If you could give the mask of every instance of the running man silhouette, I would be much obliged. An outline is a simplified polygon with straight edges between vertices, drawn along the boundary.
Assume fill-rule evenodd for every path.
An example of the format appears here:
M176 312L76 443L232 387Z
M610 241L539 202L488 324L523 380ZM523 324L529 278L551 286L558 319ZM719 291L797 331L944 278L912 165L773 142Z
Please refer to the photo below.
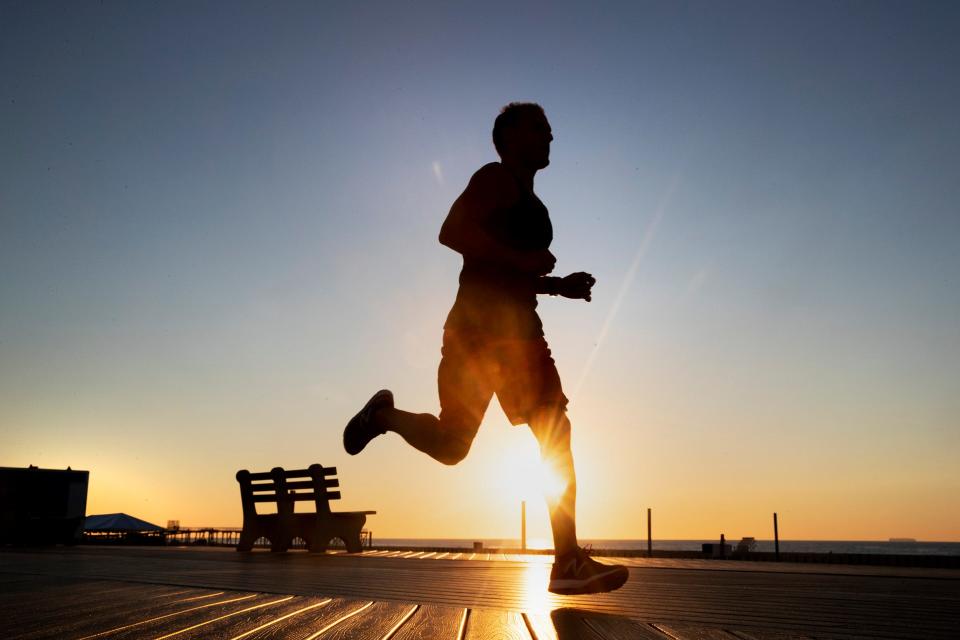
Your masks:
M624 566L597 563L578 545L575 521L576 482L570 442L571 425L566 415L567 401L536 310L538 293L590 301L594 277L581 271L562 278L547 275L554 269L555 258L549 249L554 234L546 207L533 192L534 174L548 165L552 130L541 106L534 103L511 103L504 107L494 123L493 142L502 162L492 162L479 169L453 205L441 229L438 241L464 257L457 297L444 326L442 356L438 372L440 416L412 413L395 408L391 391L379 390L344 429L343 440L346 451L355 456L375 437L391 430L404 438L409 444L444 464L455 465L466 456L494 393L512 424L528 424L538 441L543 463L551 466L566 483L560 498L548 500L556 556L550 577L549 591L562 594L596 593L617 589L625 583L629 573Z

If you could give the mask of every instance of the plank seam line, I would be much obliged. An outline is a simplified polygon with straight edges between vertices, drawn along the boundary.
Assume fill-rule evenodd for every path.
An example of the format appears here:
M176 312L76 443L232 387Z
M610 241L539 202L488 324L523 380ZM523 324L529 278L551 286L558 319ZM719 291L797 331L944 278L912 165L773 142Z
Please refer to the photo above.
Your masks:
M221 595L225 593L224 591L220 591L215 593L197 596L186 598L179 600L174 601L172 604L184 602L187 602L204 599Z
M348 613L327 625L318 631L305 638L304 640L313 640L335 626L359 613L373 605L374 601L371 601L353 611Z
M157 599L167 597L171 597L192 591L189 589L185 589L187 590L177 591L172 593L162 594L151 596L146 599Z
M456 637L456 640L464 640L465 638L470 610L469 608L464 608L462 617L461 618Z
M675 640L683 640L669 631L663 628L657 623L651 623L651 626L655 628L658 631L671 638Z
M230 640L239 640L249 635L273 625L284 620L310 610L327 604L333 600L329 598L326 600L313 604L290 613L275 619L255 628L234 637Z
M144 624L195 611L206 608L223 604L227 604L256 597L257 594L252 594L245 596L206 604L148 619L100 632L80 638L79 640L86 640L108 634L127 629Z
M533 640L539 640L538 636L534 630L526 612L521 612L521 616L532 639Z
M186 632L239 614L285 602L290 600L296 597L291 595L285 598L257 605L238 611L234 612L209 620L191 626L157 638L154 640L163 640Z
M417 604L412 606L410 610L382 637L382 640L390 640L399 630L420 607L421 605Z

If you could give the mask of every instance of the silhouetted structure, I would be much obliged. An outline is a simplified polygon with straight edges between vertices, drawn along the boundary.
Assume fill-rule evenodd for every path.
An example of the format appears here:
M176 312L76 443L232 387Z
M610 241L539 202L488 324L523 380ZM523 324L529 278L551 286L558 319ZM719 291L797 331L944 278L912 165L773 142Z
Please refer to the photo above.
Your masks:
M308 469L289 471L277 466L269 472L253 473L246 470L237 471L236 477L240 486L243 511L243 526L237 551L250 551L261 536L271 541L271 551L287 551L295 537L303 538L309 551L324 552L333 538L341 538L350 553L362 552L361 531L368 515L376 511L332 512L328 501L342 498L340 492L328 490L339 486L336 467L325 468L319 464L313 464ZM315 501L315 513L294 513L295 501ZM256 510L256 503L276 503L277 513L260 515ZM302 480L290 480L295 478L309 478ZM297 490L307 490L303 494Z
M113 513L87 516L84 527L84 543L133 544L165 544L165 532L164 528L123 513Z
M79 541L83 528L89 475L88 471L42 469L32 466L28 468L0 467L0 543L26 545L57 544L73 544Z

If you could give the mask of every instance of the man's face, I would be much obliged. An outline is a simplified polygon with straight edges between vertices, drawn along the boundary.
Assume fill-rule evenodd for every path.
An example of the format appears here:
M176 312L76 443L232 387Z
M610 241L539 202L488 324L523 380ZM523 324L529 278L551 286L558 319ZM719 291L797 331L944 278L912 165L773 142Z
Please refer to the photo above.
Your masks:
M523 117L517 124L516 128L511 133L511 151L526 165L536 170L542 169L549 165L550 144L553 139L551 126L545 116L538 114L530 114Z

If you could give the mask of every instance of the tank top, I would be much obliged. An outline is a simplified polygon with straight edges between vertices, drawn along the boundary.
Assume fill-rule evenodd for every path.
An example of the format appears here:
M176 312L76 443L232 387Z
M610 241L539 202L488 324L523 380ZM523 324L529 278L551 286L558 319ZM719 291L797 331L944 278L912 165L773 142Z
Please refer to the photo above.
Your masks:
M496 264L475 256L465 258L459 278L459 288L456 300L443 328L487 335L493 337L534 338L543 336L542 323L537 313L536 287L539 276L523 273L501 264ZM532 251L548 249L553 239L553 230L547 209L535 194L518 183L521 198L511 207L495 211L485 220L480 221L480 226L493 238L504 245L519 251Z

